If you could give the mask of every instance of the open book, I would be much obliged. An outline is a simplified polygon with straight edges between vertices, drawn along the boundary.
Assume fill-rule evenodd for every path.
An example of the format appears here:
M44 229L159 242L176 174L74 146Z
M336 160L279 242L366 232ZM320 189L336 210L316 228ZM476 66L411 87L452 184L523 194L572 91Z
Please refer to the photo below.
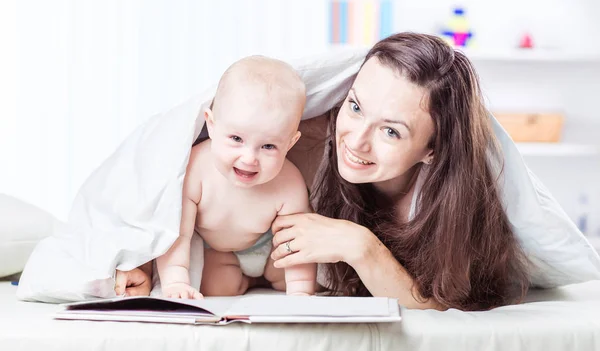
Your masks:
M221 325L233 322L256 323L340 323L397 322L401 320L400 309L396 299L376 297L289 296L283 295L246 295L233 297L207 297L201 300L172 299L152 297L123 297L66 304L61 305L62 309L53 315L56 319L79 320L124 321L193 324L206 324Z

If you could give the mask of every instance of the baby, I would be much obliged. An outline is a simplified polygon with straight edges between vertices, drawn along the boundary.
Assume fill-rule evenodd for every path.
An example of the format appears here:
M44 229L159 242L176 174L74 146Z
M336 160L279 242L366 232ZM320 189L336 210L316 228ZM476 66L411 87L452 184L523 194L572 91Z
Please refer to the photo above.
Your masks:
M157 259L157 264L163 296L178 298L201 298L203 294L209 296L242 295L247 289L251 278L264 277L276 289L295 295L310 295L315 293L316 265L312 264L295 266L284 271L274 267L270 255L272 248L271 225L276 216L309 211L308 196L304 180L299 171L285 156L301 135L298 129L305 102L305 86L291 66L277 60L255 56L243 59L230 66L221 78L211 107L203 111L210 138L192 148L183 187L182 219L179 237L167 253ZM191 237L195 232L202 237L205 247L203 273L200 292L190 286L189 271Z

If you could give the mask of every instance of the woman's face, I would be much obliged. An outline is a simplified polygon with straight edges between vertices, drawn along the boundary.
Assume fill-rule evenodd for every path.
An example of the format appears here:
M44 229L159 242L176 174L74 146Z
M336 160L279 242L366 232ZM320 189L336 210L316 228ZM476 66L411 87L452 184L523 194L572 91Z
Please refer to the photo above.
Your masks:
M416 164L422 162L430 162L433 156L432 150L428 149L427 145L434 131L434 125L431 117L425 109L425 98L426 90L414 84L390 68L383 66L375 56L364 64L338 114L336 128L337 159L339 172L344 179L352 183L377 183L388 182L400 179Z

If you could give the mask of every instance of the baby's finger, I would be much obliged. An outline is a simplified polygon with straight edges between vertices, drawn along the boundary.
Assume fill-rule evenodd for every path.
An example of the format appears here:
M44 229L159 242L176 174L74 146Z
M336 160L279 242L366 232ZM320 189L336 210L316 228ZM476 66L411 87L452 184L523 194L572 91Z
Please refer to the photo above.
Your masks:
M202 299L204 298L202 294L200 292L196 291L194 291L193 296L194 299Z
M184 293L185 297L183 298L188 299L193 299L194 297L194 293L195 293L194 289L190 287Z
M127 283L128 277L128 273L126 272L121 271L117 270L117 273L115 279L115 285L114 289L115 293L119 296L124 294L126 290Z

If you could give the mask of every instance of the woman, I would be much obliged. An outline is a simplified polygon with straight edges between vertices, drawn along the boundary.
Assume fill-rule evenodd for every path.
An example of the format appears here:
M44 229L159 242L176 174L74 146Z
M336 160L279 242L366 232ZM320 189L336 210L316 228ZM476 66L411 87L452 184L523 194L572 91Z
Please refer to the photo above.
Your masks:
M488 153L498 153L474 69L466 57L435 37L421 34L401 33L382 40L370 50L346 98L326 115L304 122L301 128L303 137L288 156L300 169L311 188L314 213L278 217L273 225L276 267L313 262L322 263L322 284L332 292L348 295L395 297L404 307L473 310L482 310L517 302L526 294L528 283L525 259L502 207L497 188L497 173L488 161ZM148 276L136 269L128 274L120 273L121 285L134 285L130 276L147 283Z

